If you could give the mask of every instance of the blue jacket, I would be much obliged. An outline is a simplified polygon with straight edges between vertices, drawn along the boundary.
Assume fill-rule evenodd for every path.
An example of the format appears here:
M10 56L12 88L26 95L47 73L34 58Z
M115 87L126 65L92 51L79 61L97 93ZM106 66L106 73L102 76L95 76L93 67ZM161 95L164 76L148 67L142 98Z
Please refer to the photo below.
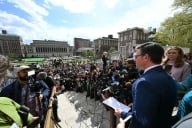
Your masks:
M191 112L192 112L192 91L190 91L186 93L182 99L179 106L177 114L178 118L181 119L182 118Z
M144 73L140 78L135 81L132 87L133 105L132 111L133 115L131 125L130 123L130 128L170 128L171 117L174 105L176 104L177 98L177 88L175 83L171 76L170 76L165 72L161 66L159 66L151 69ZM130 113L126 113L125 112L121 113L124 117L128 115Z
M187 91L192 88L192 75L189 75L184 81L180 82L175 82L177 83L177 87L179 91Z
M186 91L186 92L181 101L179 107L177 115L179 119L183 118L185 116L191 112L192 112L192 91L188 91L192 88L192 75L189 75L184 81L180 82L177 82L176 80L178 91Z

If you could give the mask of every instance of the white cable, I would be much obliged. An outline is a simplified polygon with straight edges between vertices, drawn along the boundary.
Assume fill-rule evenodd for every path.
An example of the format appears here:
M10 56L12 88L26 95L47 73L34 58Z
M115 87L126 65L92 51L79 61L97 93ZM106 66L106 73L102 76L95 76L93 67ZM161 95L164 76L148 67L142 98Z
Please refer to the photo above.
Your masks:
M132 118L132 115L130 115L124 119L124 122L128 122L127 121Z

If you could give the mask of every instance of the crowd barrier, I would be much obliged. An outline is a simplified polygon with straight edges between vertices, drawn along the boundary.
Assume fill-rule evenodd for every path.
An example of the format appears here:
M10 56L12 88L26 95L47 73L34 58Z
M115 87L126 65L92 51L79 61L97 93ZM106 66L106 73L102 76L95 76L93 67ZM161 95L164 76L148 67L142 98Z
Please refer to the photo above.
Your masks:
M53 116L52 103L53 102L52 99L49 103L49 105L47 113L45 119L44 128L54 128L54 123Z

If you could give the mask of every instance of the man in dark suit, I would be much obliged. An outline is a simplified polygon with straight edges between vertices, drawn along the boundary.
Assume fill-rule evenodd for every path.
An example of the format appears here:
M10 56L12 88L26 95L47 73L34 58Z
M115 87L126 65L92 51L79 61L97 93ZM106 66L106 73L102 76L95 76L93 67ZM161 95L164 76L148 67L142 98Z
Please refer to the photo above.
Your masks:
M159 44L155 43L145 43L136 47L136 51L135 58L137 68L144 71L143 75L135 81L132 87L133 104L131 112L124 112L120 110L119 109L115 110L115 115L124 118L131 114L133 116L129 126L129 128L170 128L171 126L171 117L174 105L176 104L177 95L177 91L175 83L171 76L168 75L163 69L161 65L160 64L162 60L164 54L164 50Z

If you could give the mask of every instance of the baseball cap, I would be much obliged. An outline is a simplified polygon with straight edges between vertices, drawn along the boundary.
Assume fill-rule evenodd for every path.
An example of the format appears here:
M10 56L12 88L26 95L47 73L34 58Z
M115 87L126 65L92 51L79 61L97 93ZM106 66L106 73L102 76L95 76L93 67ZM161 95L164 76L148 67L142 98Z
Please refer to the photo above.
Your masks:
M25 69L30 69L30 67L26 65L22 65L18 67L17 72L18 72Z

